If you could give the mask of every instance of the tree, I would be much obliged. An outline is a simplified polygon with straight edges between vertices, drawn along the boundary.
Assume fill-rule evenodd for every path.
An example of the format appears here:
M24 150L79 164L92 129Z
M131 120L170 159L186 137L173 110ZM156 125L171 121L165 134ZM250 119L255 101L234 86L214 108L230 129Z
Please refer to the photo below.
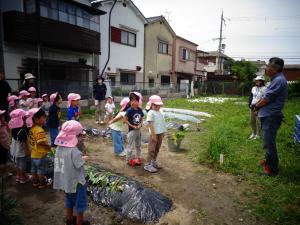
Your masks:
M232 74L237 76L239 78L240 82L240 88L243 90L250 90L253 85L253 81L256 76L255 74L258 70L257 66L251 62L243 60L239 61L234 61L231 67Z

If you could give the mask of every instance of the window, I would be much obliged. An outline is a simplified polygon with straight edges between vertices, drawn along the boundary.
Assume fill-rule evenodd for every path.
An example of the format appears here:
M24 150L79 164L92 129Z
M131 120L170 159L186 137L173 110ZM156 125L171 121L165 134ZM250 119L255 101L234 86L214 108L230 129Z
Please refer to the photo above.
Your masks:
M135 73L120 73L120 83L126 85L133 85L137 82L135 80L136 76Z
M67 23L79 26L99 32L100 28L99 29L100 20L98 15L93 15L86 11L80 8L68 3L64 1L52 0L40 0L40 14L42 17L46 17L52 19L61 21ZM32 1L34 2L36 0L26 0L28 1Z
M164 85L169 85L170 83L170 76L162 75L161 78L161 84Z
M161 42L159 42L158 51L160 53L164 54L168 54L168 44Z
M184 48L183 49L182 54L183 52L182 59L185 60L189 60L189 50Z
M122 30L121 33L121 43L126 45L133 46L135 47L136 45L136 34L126 31Z
M24 12L29 13L35 13L35 0L25 0L24 3Z
M154 87L154 79L149 79L149 87Z

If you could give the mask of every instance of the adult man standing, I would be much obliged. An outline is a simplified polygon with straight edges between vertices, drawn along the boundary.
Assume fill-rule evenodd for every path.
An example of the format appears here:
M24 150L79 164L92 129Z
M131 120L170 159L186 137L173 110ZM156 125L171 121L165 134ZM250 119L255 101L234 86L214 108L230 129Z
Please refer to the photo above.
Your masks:
M8 119L8 103L7 99L11 92L11 88L7 81L5 80L5 76L3 71L0 70L0 110L6 110L5 115L6 122Z
M264 175L277 175L279 171L279 164L276 145L276 138L277 132L281 124L283 117L283 112L282 112L287 97L288 91L288 87L287 82L282 72L284 65L284 60L280 58L274 57L269 60L269 63L266 69L266 74L270 77L271 81L270 85L267 88L264 97L254 106L258 111L258 117L260 118L263 134L263 147L265 151L265 158L263 161L265 168Z
M23 90L29 91L27 90L31 87L34 87L36 89L37 97L38 95L38 89L34 82L35 82L36 77L34 76L30 73L26 73L24 77L24 82L20 89L20 91Z
M103 124L104 122L105 110L105 103L107 88L105 84L104 83L104 78L99 76L96 80L96 83L93 88L93 92L95 101L96 112L95 114L96 120L96 124L99 124L99 118L100 120L100 124Z

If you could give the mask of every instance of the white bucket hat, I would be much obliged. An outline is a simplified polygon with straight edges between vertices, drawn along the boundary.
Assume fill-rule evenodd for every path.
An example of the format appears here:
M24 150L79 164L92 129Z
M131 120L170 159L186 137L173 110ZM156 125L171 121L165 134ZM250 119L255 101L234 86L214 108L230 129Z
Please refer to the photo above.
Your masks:
M264 76L260 75L259 75L254 79L255 81L260 80L265 81L265 80Z
M25 80L32 79L34 79L37 78L30 73L26 73L24 77Z

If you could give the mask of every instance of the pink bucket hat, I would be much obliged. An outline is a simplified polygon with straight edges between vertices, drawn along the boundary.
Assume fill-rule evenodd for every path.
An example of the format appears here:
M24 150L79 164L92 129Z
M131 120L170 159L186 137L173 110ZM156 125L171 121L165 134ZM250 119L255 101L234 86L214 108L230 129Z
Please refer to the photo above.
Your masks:
M67 98L68 100L68 107L72 106L71 105L71 102L76 100L80 100L81 98L82 97L78 94L74 93L70 93Z
M141 94L140 93L135 91L136 92L131 92L129 95L132 93L139 97L139 106L141 109L142 105L142 98L143 98Z
M17 96L13 95L12 95L8 97L7 100L8 102L10 107L14 106L15 105L15 101L19 99Z
M55 145L66 147L74 147L77 145L78 141L78 140L77 136L83 132L83 128L82 125L78 122L74 120L70 120L70 121L65 122L62 126L60 133L58 135L55 140Z
M41 98L37 98L36 101L38 103L43 102L43 99Z
M131 100L127 97L125 98L123 98L120 103L121 108L120 111L123 111L125 109L127 105L130 101Z
M150 96L149 100L146 106L146 110L149 110L151 108L151 104L159 105L159 106L163 105L163 103L160 96L156 95L151 95L153 96Z
M25 90L23 90L19 92L19 98L22 98L24 96L28 96L31 94Z
M28 92L36 92L36 88L34 87L30 87L28 90Z
M24 117L26 116L26 112L24 110L20 109L16 109L14 110L10 113L10 118L11 118L8 124L9 128L11 129L15 128L19 128L23 126L24 124L23 116Z
M43 98L49 95L47 94L43 94L41 97Z
M50 103L53 104L56 97L57 97L58 93L58 92L51 94L50 97Z
M41 109L39 108L33 108L28 111L26 113L27 118L26 119L26 124L27 128L31 128L33 125L33 121L32 119L35 114Z

